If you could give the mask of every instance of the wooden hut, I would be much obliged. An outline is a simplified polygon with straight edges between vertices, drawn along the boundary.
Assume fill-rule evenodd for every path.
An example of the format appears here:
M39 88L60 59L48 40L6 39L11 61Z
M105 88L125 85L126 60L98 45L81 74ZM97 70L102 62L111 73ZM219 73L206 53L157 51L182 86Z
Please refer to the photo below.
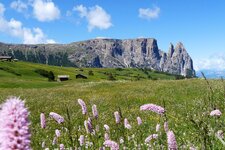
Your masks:
M69 75L58 75L58 81L65 81L69 80Z
M3 61L12 61L12 56L0 56L0 60Z

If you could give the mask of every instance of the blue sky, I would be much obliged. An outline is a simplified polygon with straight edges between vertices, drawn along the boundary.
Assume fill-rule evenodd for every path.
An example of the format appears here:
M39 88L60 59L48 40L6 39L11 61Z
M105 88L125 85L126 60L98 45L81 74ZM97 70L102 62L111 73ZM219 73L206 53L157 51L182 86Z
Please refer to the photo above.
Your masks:
M216 69L220 70L225 69L225 0L219 0L214 1L210 0L172 0L168 1L162 0L11 0L0 0L0 41L8 43L59 43L67 43L99 37L104 37L122 39L142 37L157 38L159 48L164 51L168 51L170 41L175 44L179 41L183 42L187 50L193 59L194 63L195 69Z

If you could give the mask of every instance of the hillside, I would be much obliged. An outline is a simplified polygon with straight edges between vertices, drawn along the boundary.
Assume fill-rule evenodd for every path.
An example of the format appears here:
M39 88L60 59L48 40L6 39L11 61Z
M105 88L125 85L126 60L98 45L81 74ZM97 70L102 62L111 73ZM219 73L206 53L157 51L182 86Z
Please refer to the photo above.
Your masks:
M154 149L161 149L163 144L163 149L167 149L167 142L166 134L163 127L165 119L153 112L149 111L140 111L140 106L151 103L165 107L166 111L166 121L168 121L169 129L173 131L175 135L179 149L184 149L185 145L188 150L191 145L197 149L224 149L224 145L213 135L219 130L224 131L224 123L225 119L224 112L224 82L217 80L210 80L208 81L213 91L211 91L205 80L198 79L182 80L143 80L137 81L119 80L114 82L104 80L89 82L78 81L74 79L73 80L59 83L55 82L49 82L45 79L33 73L32 69L39 68L50 69L59 73L74 73L74 68L64 68L62 70L58 67L19 62L8 64L0 64L0 66L10 66L22 74L21 78L11 74L0 72L1 78L0 87L18 84L21 88L0 88L0 102L3 102L11 96L15 96L19 97L26 102L30 114L29 118L31 122L30 128L32 135L31 145L33 149L37 150L42 149L42 142L45 141L45 146L51 149L58 149L60 143L64 143L66 147L79 146L79 135L86 135L85 140L93 142L96 150L103 145L105 130L103 126L106 124L110 127L110 138L119 143L121 136L125 139L135 136L133 140L125 142L127 149L136 149L136 141L141 144L141 150L150 148L145 143L145 139L150 135L156 132L156 125L161 124L160 132L158 140L155 141ZM99 125L100 131L95 135L87 134L84 126L84 122L88 117L93 118L93 126ZM65 123L61 124L57 124L53 119L48 117L50 112L55 112L61 115L65 118ZM80 106L76 99L83 99L87 106L88 114L84 116ZM97 105L99 116L97 120L92 117L92 112L91 108L93 104ZM46 128L42 129L40 125L40 113L44 113L46 117ZM61 136L55 145L51 145L57 128L61 131ZM121 111L122 116L120 124L116 124L114 116L114 111ZM222 111L222 115L217 117L208 115L216 108ZM124 118L128 119L133 129L129 130L124 128ZM139 116L142 120L142 125L138 126L136 118ZM133 68L131 72L142 73ZM71 130L71 132L67 132L66 128ZM103 75L99 74L100 77L106 77ZM210 139L203 143L206 138ZM96 75L98 70L95 70Z
M64 86L68 84L72 84L78 82L84 82L107 81L111 80L120 81L127 81L148 80L154 80L167 79L172 80L180 78L183 76L173 75L166 73L150 70L145 69L127 68L121 69L123 68L83 68L63 67L53 66L33 63L25 62L0 62L0 78L1 80L0 84L0 88L14 88L18 87L29 88L39 88L59 86ZM48 79L35 72L38 69L42 69L48 71L52 71L56 77L56 80L58 75L69 75L71 80L63 82L49 82ZM81 74L87 77L89 79L76 79L75 75Z
M188 76L195 76L195 71L193 67L193 62L191 58L183 45L180 41L175 47L172 43L170 45L168 53L164 52L158 48L157 40L152 38L140 38L138 39L130 39L126 40L112 39L95 39L67 44L40 44L36 45L14 44L8 44L0 43L0 55L9 55L19 60L32 62L52 65L63 66L92 67L90 68L146 68L166 72L173 74Z

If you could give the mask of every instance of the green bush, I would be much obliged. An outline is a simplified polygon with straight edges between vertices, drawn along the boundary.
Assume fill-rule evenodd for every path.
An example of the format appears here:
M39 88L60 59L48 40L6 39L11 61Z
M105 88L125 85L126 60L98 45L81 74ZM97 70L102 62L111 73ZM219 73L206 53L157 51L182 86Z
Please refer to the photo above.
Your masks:
M37 69L33 72L35 72L39 74L44 77L48 78L49 81L54 81L55 80L55 76L53 72L52 71L48 71L43 69Z
M94 74L92 70L91 69L88 73L89 76L93 76Z
M112 81L116 80L112 73L109 73L108 76L108 80Z

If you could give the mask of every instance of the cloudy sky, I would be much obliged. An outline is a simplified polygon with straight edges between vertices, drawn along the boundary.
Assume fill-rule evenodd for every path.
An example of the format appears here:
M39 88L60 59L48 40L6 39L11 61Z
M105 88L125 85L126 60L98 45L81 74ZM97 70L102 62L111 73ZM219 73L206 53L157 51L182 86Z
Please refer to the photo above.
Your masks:
M122 39L144 37L152 37L157 39L159 48L164 51L168 51L170 41L175 44L179 41L183 42L187 50L193 59L196 70L203 69L216 69L220 70L225 69L225 0L172 0L168 1L162 0L11 0L0 0L0 41L8 43L24 43L28 44L45 43L67 43L100 37L115 38Z

